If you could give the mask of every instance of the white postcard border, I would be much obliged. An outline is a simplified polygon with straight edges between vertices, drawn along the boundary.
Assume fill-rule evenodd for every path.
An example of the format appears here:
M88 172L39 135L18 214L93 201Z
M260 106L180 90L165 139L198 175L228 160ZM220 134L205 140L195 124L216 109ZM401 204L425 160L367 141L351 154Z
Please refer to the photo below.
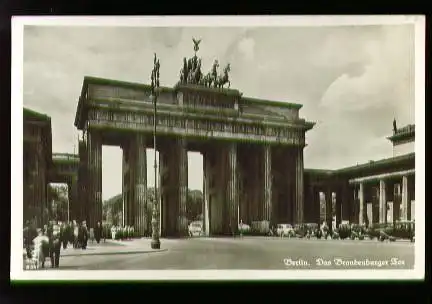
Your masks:
M425 165L425 17L420 15L404 16L281 16L205 17L196 16L156 17L51 17L12 17L12 26L11 138L11 268L10 275L12 280L105 280L109 278L117 280L234 280L341 280L392 280L423 279L425 266ZM325 26L348 25L371 25L374 24L415 24L415 75L416 173L415 185L416 197L416 224L415 265L413 270L279 270L273 271L259 270L201 270L113 271L23 271L22 251L23 177L23 117L22 113L23 103L23 37L24 25L57 26L178 26L186 27L243 26Z

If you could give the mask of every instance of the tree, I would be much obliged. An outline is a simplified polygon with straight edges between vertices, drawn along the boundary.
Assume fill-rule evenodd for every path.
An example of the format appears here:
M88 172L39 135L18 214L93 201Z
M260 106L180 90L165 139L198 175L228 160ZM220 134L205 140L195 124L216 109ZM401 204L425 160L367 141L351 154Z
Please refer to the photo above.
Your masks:
M48 202L51 206L52 213L50 214L50 218L58 220L66 221L68 212L68 187L64 185L49 185L47 194Z
M187 207L187 216L188 220L201 220L198 218L202 215L203 211L203 193L199 190L188 190Z
M123 194L118 194L103 202L102 213L103 211L103 220L104 219L111 224L118 225L122 225L123 207ZM200 220L202 217L203 193L199 190L188 190L187 207L187 218L189 221L194 220ZM155 192L153 187L147 189L146 205L147 207L147 216L150 220L152 218L153 206L155 202Z

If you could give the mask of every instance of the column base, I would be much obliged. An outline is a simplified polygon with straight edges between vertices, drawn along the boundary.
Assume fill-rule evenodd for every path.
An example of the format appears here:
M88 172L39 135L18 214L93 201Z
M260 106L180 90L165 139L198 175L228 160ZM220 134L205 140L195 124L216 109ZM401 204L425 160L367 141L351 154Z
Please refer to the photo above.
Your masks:
M152 240L151 243L151 248L154 249L160 249L160 244L161 246L160 240Z

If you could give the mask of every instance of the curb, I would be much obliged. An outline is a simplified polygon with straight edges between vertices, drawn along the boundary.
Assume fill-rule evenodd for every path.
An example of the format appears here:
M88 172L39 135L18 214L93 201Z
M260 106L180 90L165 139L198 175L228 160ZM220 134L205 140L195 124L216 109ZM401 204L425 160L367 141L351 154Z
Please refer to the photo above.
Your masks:
M110 255L126 255L131 254L150 253L155 253L164 252L168 250L169 249L161 249L157 250L140 250L130 251L104 252L96 252L76 254L72 254L60 255L61 258L73 257L84 256L91 256Z

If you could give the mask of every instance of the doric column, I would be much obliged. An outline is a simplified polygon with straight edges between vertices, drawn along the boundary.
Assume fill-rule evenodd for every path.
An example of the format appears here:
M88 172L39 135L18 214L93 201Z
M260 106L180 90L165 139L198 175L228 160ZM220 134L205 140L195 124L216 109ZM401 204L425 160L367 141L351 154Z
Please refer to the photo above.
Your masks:
M403 176L402 179L402 219L404 220L408 220L408 215L409 213L408 208L409 206L408 201L409 197L408 192L408 178L407 176Z
M203 212L203 224L204 234L209 237L210 227L210 221L209 206L210 196L209 185L211 172L209 172L211 168L209 165L209 160L207 154L208 153L204 153L203 158L203 204L202 208Z
M70 188L69 186L70 198L69 206L70 210L70 221L76 220L78 216L80 207L79 205L78 196L78 185L77 176L73 175L71 179Z
M271 145L266 145L263 147L264 151L264 157L263 161L264 165L264 174L263 178L264 182L263 185L264 189L264 198L263 219L269 221L272 225L272 162Z
M127 222L127 196L128 198L127 189L127 182L128 162L127 164L128 147L123 145L122 150L122 203L122 216L121 223L116 223L119 225L125 226ZM119 211L117 210L112 210L113 214L113 216Z
M359 186L358 194L359 206L359 223L360 225L364 224L364 187L363 183L360 183Z
M333 216L332 192L331 188L328 186L325 193L326 215L326 222L329 228L332 229Z
M386 213L387 209L386 196L386 189L385 182L384 180L380 180L379 185L379 219L380 223L386 223Z
M99 136L91 131L87 131L88 141L88 148L89 156L88 154L89 170L89 184L91 185L89 190L89 202L91 206L90 208L89 221L86 226L89 228L94 228L97 222L102 222L102 145Z
M231 233L237 233L238 227L238 198L239 200L238 193L238 183L237 176L238 172L237 167L237 147L236 143L230 143L228 147L229 147L228 154L228 185L227 189L228 199L227 198L228 204L228 208L229 222L231 229Z
M298 147L295 159L296 164L295 168L296 176L296 187L295 212L294 217L295 215L295 223L299 224L303 223L304 217L304 190L303 175L304 171L303 152L303 147Z
M134 229L138 232L140 236L144 236L147 232L149 218L148 220L146 212L147 210L147 204L146 200L147 196L147 166L145 138L143 134L137 134L135 144L135 164L134 168L135 180L135 225Z
M182 138L177 141L178 159L178 207L178 212L177 229L180 236L187 236L188 232L187 213L187 205L188 183L188 165L187 148L187 144L186 140Z

